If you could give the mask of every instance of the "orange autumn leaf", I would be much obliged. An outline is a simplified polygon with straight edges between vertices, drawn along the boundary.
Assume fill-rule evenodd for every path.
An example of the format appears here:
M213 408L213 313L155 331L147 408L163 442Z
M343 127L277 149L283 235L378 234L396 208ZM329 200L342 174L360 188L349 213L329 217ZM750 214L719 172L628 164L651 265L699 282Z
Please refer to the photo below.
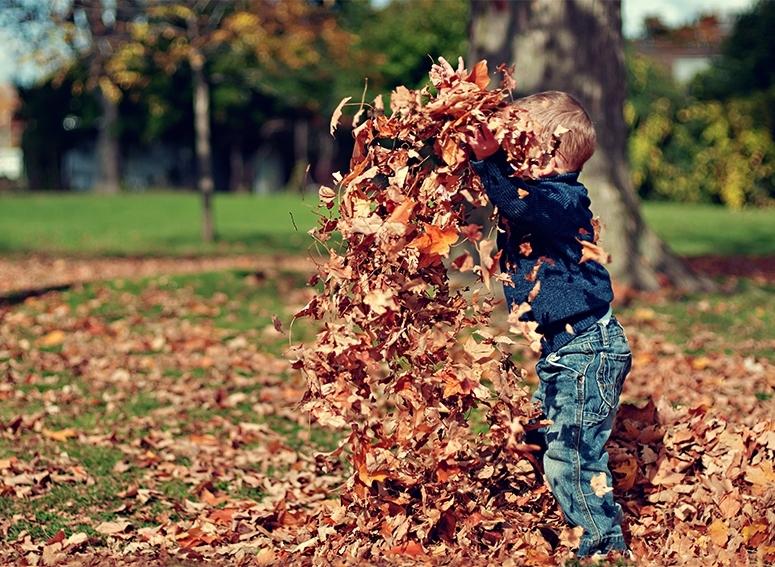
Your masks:
M490 82L489 72L486 60L481 60L475 64L470 74L467 78L467 81L474 83L482 90L486 89Z
M237 510L236 508L224 508L222 509L213 510L209 515L209 519L214 523L224 525L230 525L232 521L234 515Z
M726 545L728 538L728 526L723 521L716 519L708 528L708 533L714 544L720 547L724 547Z
M60 442L64 442L71 438L78 436L78 432L72 428L68 428L60 430L50 430L44 428L42 431L43 435L48 438Z
M633 457L628 457L611 469L613 472L618 473L622 477L617 479L617 486L623 490L630 490L635 485L638 469L638 461Z
M441 228L433 224L423 223L423 233L411 242L410 246L414 247L426 254L446 257L449 253L450 248L458 239L459 234L457 229L454 227Z
M390 554L402 555L406 555L412 557L417 557L425 555L425 551L421 545L415 541L409 541L403 544L394 546L388 550Z
M609 254L600 246L591 242L577 238L576 240L581 244L582 253L579 263L584 263L591 260L603 264L609 263L611 259Z
M388 218L386 222L391 222L403 224L407 224L416 203L413 199L407 198L394 209Z
M39 339L38 343L42 346L48 347L60 345L64 341L65 337L65 333L61 330L53 330Z

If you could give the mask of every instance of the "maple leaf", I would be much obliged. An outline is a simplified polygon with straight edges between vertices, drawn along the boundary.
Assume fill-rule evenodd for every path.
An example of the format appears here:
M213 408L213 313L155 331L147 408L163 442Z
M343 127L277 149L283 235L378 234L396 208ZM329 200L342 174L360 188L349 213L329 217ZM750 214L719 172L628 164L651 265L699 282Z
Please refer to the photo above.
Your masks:
M528 341L529 348L534 352L541 352L541 340L544 336L537 332L538 323L534 321L524 320L522 317L532 309L529 303L523 302L511 310L507 319L510 326L510 332L520 334Z
M441 228L433 224L423 223L423 233L413 240L409 245L419 250L424 254L441 256L446 257L449 253L450 248L458 239L459 234L457 229L454 227Z

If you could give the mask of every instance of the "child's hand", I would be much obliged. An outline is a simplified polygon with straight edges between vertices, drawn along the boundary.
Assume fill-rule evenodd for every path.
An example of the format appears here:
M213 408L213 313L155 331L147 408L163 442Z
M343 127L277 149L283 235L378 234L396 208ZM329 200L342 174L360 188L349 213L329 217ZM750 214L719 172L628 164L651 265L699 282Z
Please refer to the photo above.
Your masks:
M472 150L477 160L482 160L487 158L494 154L499 149L500 145L491 130L485 125L481 124L476 129L473 137L468 137L468 144Z

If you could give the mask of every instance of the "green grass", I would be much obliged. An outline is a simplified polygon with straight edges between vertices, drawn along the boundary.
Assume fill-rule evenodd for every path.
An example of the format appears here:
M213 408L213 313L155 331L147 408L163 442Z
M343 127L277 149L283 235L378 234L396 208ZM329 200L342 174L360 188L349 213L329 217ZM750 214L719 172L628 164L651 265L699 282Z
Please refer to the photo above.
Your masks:
M44 252L92 255L105 254L129 255L152 254L174 254L178 255L278 251L296 251L306 249L311 241L306 231L315 224L317 198L313 195L278 194L263 196L241 195L217 195L214 201L215 222L219 240L216 244L205 246L200 241L200 202L196 193L148 193L111 196L75 194L45 194L0 196L0 253Z
M748 209L736 211L713 205L694 205L675 203L652 202L644 204L643 211L648 224L680 254L688 256L708 255L764 255L775 254L775 209Z
M697 293L682 297L657 301L640 299L621 311L624 316L634 315L638 310L652 310L662 319L669 323L666 338L680 346L688 353L697 355L722 352L728 354L740 352L758 357L775 359L775 352L770 348L775 337L775 285L766 283L758 284L743 278L734 284L734 288L711 293ZM712 338L701 348L689 348L689 344L699 333L708 333Z
M185 357L170 357L169 353L131 349L120 356L134 374L143 371L130 361L147 357L159 366L159 372L172 385L179 380L187 379L191 391L210 390L201 400L215 399L216 391L225 387L228 394L241 392L253 397L233 406L201 405L200 397L184 398L175 412L160 415L170 404L152 385L138 390L135 382L91 381L67 369L39 367L43 362L36 357L18 359L29 379L19 381L20 395L0 404L0 420L43 411L45 396L56 400L64 391L77 393L73 399L40 419L45 430L59 431L71 428L86 436L109 432L116 436L115 445L98 445L82 438L57 441L27 429L12 439L0 439L0 459L14 457L28 463L36 463L37 470L63 458L85 470L94 482L56 482L38 489L35 495L23 498L0 496L0 515L16 518L9 525L8 537L14 539L25 530L35 539L44 541L63 529L66 535L82 530L99 541L105 538L94 530L100 522L120 517L129 519L136 527L158 524L157 517L178 518L183 500L196 498L195 485L178 478L148 478L148 468L121 450L147 437L152 429L169 432L170 438L185 438L192 432L223 438L223 419L234 424L245 422L263 423L281 435L287 445L300 451L333 450L338 439L332 432L297 422L283 415L257 415L253 407L264 388L279 388L267 376L251 380L257 370L236 362L232 372L247 379L234 384L208 369L189 366ZM64 292L55 292L43 300L13 307L32 316L48 312L58 304L89 311L89 316L104 322L141 318L132 325L132 337L149 337L148 328L169 320L187 320L195 324L208 321L224 332L223 341L242 336L261 351L278 355L289 345L287 337L262 332L272 326L272 314L278 315L287 327L290 317L287 302L302 301L293 295L304 286L305 275L293 272L279 272L272 278L257 280L247 271L230 271L89 283ZM117 513L117 508L128 499L118 495L137 484L160 491L148 502ZM214 489L240 499L261 500L261 489L218 480L213 483ZM199 304L218 307L218 313L189 312ZM192 466L191 457L175 453L175 462L185 467ZM294 326L294 337L311 332L304 321ZM266 370L282 382L289 379L285 371ZM117 473L115 466L124 460L129 468ZM161 301L172 313L152 308ZM109 404L102 398L106 394L120 402ZM258 461L254 468L262 475L265 467Z
M217 194L214 206L218 243L204 246L199 240L200 212L198 195L191 193L153 193L110 196L83 194L41 194L0 196L0 253L46 252L91 255L200 255L247 252L296 252L308 249L313 242L305 232L316 223L316 195L276 194L264 196ZM679 253L689 255L716 254L775 254L775 209L733 211L719 206L670 203L644 203L646 221Z

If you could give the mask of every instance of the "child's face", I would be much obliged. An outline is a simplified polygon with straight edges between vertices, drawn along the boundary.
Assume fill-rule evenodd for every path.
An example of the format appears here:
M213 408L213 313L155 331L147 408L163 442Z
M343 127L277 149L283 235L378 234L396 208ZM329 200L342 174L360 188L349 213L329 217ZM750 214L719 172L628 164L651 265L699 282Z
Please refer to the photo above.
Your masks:
M541 169L536 171L538 177L541 178L553 176L571 172L572 170L566 167L562 164L561 160L558 160L558 156L554 155L549 162L545 167Z

